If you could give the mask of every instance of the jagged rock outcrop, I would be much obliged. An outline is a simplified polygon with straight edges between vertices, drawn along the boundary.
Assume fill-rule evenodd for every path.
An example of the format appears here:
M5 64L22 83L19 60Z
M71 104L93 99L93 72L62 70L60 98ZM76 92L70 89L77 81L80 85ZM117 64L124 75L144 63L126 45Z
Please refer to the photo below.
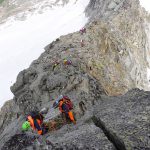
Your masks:
M18 117L19 113L17 116L17 111L18 111L15 104L14 105L14 101L10 100L11 101L7 101L3 107L1 108L0 113L0 119L1 117L0 121L0 125L1 129L0 127L0 132L2 132L3 128L9 124L13 119Z
M86 99L88 99L88 104L90 105L94 104L96 100L100 99L100 94L104 93L104 92L101 87L94 78L90 76L86 73L83 70L82 72L79 63L80 65L80 61L77 57L74 62L78 64L74 64L72 61L72 65L68 66L63 66L65 65L61 64L54 69L56 70L53 70L53 63L50 63L51 59L47 59L48 62L46 64L45 62L41 64L35 65L35 61L32 66L31 64L32 67L28 69L23 71L18 75L18 79L17 81L11 89L13 92L15 96L14 100L18 106L19 106L22 111L27 113L32 110L35 109L40 109L45 106L47 106L47 102L51 107L55 99L56 99L58 95L63 94L67 94L73 101L77 106L75 107L78 107L81 102L86 104ZM43 61L43 56L37 61ZM47 56L48 57L47 53L42 54ZM52 54L51 57L53 57ZM59 62L62 63L64 62ZM35 70L37 71L32 71Z
M141 90L137 89L133 89L122 96L108 97L110 96L103 95L99 101L90 109L86 111L85 115L81 118L77 120L77 125L65 125L60 129L52 132L44 136L39 140L37 135L31 134L30 132L26 134L20 133L18 132L13 136L3 145L2 150L7 149L19 150L19 146L23 149L29 150L36 149L44 150L45 149L55 149L59 148L64 149L90 149L111 150L109 149L116 150L114 149L121 150L127 150L134 149L132 150L150 149L149 137L150 135L149 124L150 120L149 115L150 117L150 102L149 98L150 96L150 92L145 92ZM14 139L19 142L14 143ZM29 138L24 138L26 136ZM31 139L33 140L26 140Z
M149 126L150 120L150 92L145 92L138 89L134 89L124 94L126 95L115 97L103 97L103 101L100 102L99 107L94 107L94 113L95 117L93 119L95 123L98 127L102 128L106 135L112 142L117 144L119 145L119 142L117 143L117 141L122 141L124 142L124 147L128 150L132 149L135 150L150 149L150 130ZM122 147L121 150L125 149ZM122 145L119 146L123 146L123 142Z
M91 20L100 19L98 18L105 20L113 19L113 18L121 12L125 10L131 10L131 7L135 8L135 9L139 7L139 1L137 0L130 1L126 0L106 0L108 1L103 0L99 1L100 0L93 0L92 2L91 0L86 10L88 17L89 15Z
M105 47L111 46L109 49L117 49L120 55L116 57L116 61L119 61L119 66L121 62L122 63L123 63L125 67L124 69L120 68L121 70L125 70L126 67L128 73L126 74L130 74L131 79L134 83L130 82L133 86L134 87L143 88L141 89L149 90L147 76L147 69L149 66L149 53L149 42L148 37L149 39L148 31L147 34L145 30L149 28L148 19L147 20L148 14L142 9L141 8L138 0L129 1L127 0L113 0L115 1L107 0L108 1L101 0L103 1L93 0L95 1L90 1L90 2L86 10L87 15L89 16L91 20L95 19L99 19L105 21L108 25L109 23L109 28L111 33L115 34L114 39L118 39L118 45L117 43L118 48L113 47L111 45L113 44L114 46L114 42L109 42L110 40L110 36L111 35L107 34L107 38L109 38L105 40L106 45ZM121 55L126 55L126 57L123 61L119 59ZM123 43L119 47L120 39L122 39ZM126 82L128 82L127 76L123 79L127 78ZM110 45L109 43L113 43L112 44ZM116 66L115 69L117 68Z
M150 92L146 92L136 89L127 92L129 89L136 88L148 89L147 71L148 63L148 57L146 56L148 48L144 49L147 42L147 36L145 30L145 13L139 6L139 2L136 0L131 1L127 0L116 0L112 1L108 0L103 1L91 0L86 10L87 14L93 22L89 22L86 26L86 33L82 34L77 32L61 37L45 47L45 51L37 60L33 61L29 68L20 72L15 83L10 89L14 94L14 98L7 107L7 103L3 108L2 118L0 121L0 149L12 149L16 150L20 148L29 150L36 149L55 149L59 148L64 149L98 149L103 150L144 149L150 149L149 136L149 126ZM77 125L68 124L55 131L43 136L43 141L39 143L36 136L32 135L31 130L27 134L20 132L21 125L24 120L24 115L33 110L39 110L45 107L49 110L46 116L46 122L59 116L58 110L51 109L54 101L60 94L64 94L70 97L74 104L74 111L77 121ZM63 59L71 60L71 64L65 65ZM33 142L24 139L27 135ZM5 116L12 111L13 118L11 115ZM26 144L20 144L19 148L18 144L21 141ZM14 107L19 107L14 111ZM119 97L126 92L128 93ZM111 95L114 97L109 97Z

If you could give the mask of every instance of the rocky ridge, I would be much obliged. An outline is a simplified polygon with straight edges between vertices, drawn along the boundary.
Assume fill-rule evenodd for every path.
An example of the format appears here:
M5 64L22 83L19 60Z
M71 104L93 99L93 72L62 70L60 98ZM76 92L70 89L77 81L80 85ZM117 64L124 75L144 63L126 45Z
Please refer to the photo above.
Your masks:
M150 133L149 125L150 119L150 100L149 102L150 93L138 89L134 89L128 92L127 91L136 87L144 89L148 89L148 82L146 76L146 70L149 65L147 57L148 49L144 48L147 41L145 30L146 15L143 10L139 7L139 2L136 0L131 1L125 0L103 1L91 0L86 10L87 14L92 22L89 22L86 26L86 33L82 34L78 32L63 36L45 47L45 51L37 60L33 61L29 68L20 72L15 83L10 89L14 94L14 99L6 104L2 109L0 123L0 149L4 150L7 149L17 150L22 149L56 149L60 148L65 149L86 149L115 150L132 149L139 150L150 149L149 137ZM30 132L26 133L22 133L20 129L21 125L24 120L24 115L35 109L41 110L44 106L50 110L46 116L46 121L55 118L59 117L59 112L51 108L55 98L61 94L66 94L73 100L74 106L74 111L77 121L77 125L68 124L57 130L45 135L39 143L37 135ZM71 60L71 65L64 65L63 59ZM56 61L58 65L54 67ZM81 39L83 42L81 45ZM28 139L31 139L30 143Z

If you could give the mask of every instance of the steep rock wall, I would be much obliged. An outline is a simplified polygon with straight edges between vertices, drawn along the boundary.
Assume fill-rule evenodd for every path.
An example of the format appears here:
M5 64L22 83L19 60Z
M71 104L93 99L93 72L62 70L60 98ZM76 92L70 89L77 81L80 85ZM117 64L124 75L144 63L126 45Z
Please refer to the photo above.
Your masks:
M124 62L130 72L131 79L132 79L135 85L135 87L141 88L147 90L149 90L148 84L149 84L147 77L147 69L149 66L149 48L150 50L149 43L149 35L147 35L148 31L144 31L149 28L148 20L149 16L145 10L141 9L140 5L138 0L129 1L127 0L118 0L110 1L112 0L103 1L93 0L95 1L90 1L90 2L86 10L87 16L89 16L90 20L96 19L105 21L110 27L111 31L115 32L116 35L121 37L128 47L126 50L129 54L129 56ZM120 48L120 53L123 53L124 48Z

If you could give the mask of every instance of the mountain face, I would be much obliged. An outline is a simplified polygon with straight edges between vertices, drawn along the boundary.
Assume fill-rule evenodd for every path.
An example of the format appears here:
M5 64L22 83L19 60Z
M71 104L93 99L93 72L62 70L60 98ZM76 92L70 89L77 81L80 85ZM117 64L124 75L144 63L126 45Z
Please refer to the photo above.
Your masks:
M119 66L122 76L118 77L117 78L117 79L122 80L121 82L119 80L119 85L122 82L124 82L123 87L124 87L128 86L129 88L134 87L136 87L141 88L146 90L150 89L146 86L149 84L147 78L147 69L149 66L149 42L147 38L150 36L146 34L146 29L150 30L149 29L149 24L147 20L146 14L139 6L139 1L135 0L131 1L122 0L110 1L98 1L94 0L96 1L91 1L88 6L86 11L88 15L89 15L91 20L95 19L99 19L105 22L107 22L107 26L109 23L109 29L111 34L114 34L111 40L109 33L107 34L108 38L104 40L106 44L105 44L104 48L113 51L113 49L116 49L121 54L113 56L116 57L116 61L119 61ZM116 68L113 63L115 60L113 62L107 63L108 67L115 68L115 73L114 78L121 74L116 72ZM129 73L125 74L123 73L124 71ZM112 41L117 39L117 42ZM118 81L114 80L115 84ZM127 75L129 77L123 77ZM126 81L124 81L123 81L125 78ZM112 57L112 52L111 54L110 54ZM128 82L127 80L131 80ZM121 44L119 43L122 42Z
M150 117L150 92L146 92L140 89L148 90L147 68L149 67L149 46L147 34L148 26L148 15L141 8L137 0L130 1L128 0L116 0L112 1L108 0L103 1L91 0L85 11L90 20L85 27L86 33L77 32L62 36L45 47L45 51L38 59L33 61L29 68L22 71L18 74L16 82L10 87L14 95L14 99L6 103L3 107L0 113L0 149L4 150L8 149L17 150L22 149L26 150L39 149L82 149L119 150L132 150L150 149L149 136L150 132L149 127ZM60 129L50 132L39 141L38 136L30 131L26 133L21 133L21 123L25 120L24 116L34 110L40 110L45 107L49 110L45 117L45 121L50 122L59 118L59 111L51 108L54 101L61 93L70 97L74 104L74 113L77 120L76 126L71 124L63 125ZM71 64L65 65L63 59L71 60Z

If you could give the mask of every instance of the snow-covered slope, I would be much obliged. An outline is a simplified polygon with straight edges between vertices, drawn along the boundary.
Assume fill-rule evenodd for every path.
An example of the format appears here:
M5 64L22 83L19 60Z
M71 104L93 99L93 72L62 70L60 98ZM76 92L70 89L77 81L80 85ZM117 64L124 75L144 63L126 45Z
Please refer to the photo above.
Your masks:
M58 37L65 34L79 30L83 26L84 26L88 19L85 16L84 12L85 8L89 2L89 0L70 0L70 2L63 6L61 5L56 6L51 9L46 10L41 14L36 13L31 15L29 13L26 20L22 21L16 20L16 16L9 18L8 21L0 26L0 106L2 106L5 101L14 97L10 91L10 87L15 80L18 72L28 67L30 63L40 55L44 50L43 48L52 41ZM61 1L58 2L61 4Z
M45 12L46 9L53 9L53 7L58 6L63 6L70 2L69 0L27 0L29 1L23 0L3 0L3 2L1 2L2 0L0 2L0 22L5 22L5 18L6 19L9 17L13 16L17 19L25 19L29 14L31 15L37 13L41 13Z
M150 12L150 1L148 0L140 0L140 2L141 6L145 8L146 10Z

